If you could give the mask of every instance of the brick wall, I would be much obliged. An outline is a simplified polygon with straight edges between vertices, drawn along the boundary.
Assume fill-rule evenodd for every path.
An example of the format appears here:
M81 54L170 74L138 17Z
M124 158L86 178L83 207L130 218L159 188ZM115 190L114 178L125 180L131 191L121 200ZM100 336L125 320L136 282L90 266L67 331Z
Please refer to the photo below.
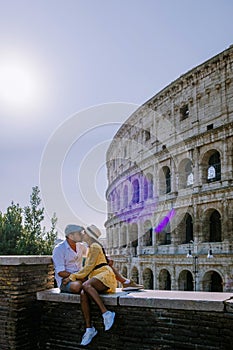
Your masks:
M51 257L13 256L2 256L0 259L0 350L9 350L22 349L27 350L36 349L38 338L39 317L37 312L36 292L53 287L53 266L51 263Z
M151 291L147 290L142 292L118 293L114 296L103 297L106 305L110 304L108 308L116 312L116 321L111 330L104 332L101 316L97 308L93 304L93 322L99 333L87 348L91 350L116 350L120 349L135 350L195 350L232 350L233 328L233 311L231 307L232 303L229 298L233 295L226 293L220 293ZM84 330L84 326L79 303L79 296L60 294L55 290L48 293L39 293L41 312L41 349L71 350L84 348L79 345Z

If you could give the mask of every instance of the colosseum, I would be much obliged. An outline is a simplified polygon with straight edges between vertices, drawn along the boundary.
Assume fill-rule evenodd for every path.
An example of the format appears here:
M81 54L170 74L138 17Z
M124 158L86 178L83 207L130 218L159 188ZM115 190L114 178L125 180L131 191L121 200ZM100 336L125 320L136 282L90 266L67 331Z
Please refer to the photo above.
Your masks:
M107 151L108 187L106 193L108 208L108 216L105 224L108 254L112 256L116 266L125 276L133 278L136 282L144 284L146 289L176 290L221 292L233 290L233 182L233 45L224 51L182 75L137 109L120 128L115 135Z

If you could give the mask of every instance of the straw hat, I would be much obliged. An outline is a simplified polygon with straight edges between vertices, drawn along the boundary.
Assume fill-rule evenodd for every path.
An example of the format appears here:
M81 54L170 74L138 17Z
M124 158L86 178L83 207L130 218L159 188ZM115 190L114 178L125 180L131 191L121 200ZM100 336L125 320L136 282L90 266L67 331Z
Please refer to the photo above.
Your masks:
M85 231L88 235L88 236L97 240L98 240L101 235L101 231L94 225L92 225L88 226L85 230Z

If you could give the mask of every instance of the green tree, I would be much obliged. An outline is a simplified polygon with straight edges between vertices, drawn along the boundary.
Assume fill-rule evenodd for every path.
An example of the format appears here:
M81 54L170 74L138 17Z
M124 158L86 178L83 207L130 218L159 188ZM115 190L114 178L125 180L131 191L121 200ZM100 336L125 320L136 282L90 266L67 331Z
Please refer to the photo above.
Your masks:
M16 250L16 246L17 242L23 231L22 218L22 210L19 206L19 204L15 204L12 202L10 206L7 209L6 213L4 214L3 215L1 211L0 214L0 254L5 255L11 255L15 254Z
M51 220L51 229L47 233L45 227L42 227L42 222L44 219L44 209L41 205L41 199L39 195L40 192L37 186L32 188L32 193L30 197L30 205L25 207L23 211L24 217L24 227L22 233L19 238L16 245L16 254L27 255L38 255L51 254L57 235L55 228L57 220L55 213Z

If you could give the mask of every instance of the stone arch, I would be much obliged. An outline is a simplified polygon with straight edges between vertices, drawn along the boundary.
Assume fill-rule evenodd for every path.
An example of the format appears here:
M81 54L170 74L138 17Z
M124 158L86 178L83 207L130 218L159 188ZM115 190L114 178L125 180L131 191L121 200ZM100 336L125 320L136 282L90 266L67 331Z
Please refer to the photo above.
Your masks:
M219 150L215 149L211 149L206 152L203 156L201 162L202 178L202 182L205 183L217 181L221 180L221 153Z
M108 230L108 247L111 248L113 247L113 227L111 226Z
M143 241L143 246L152 246L153 244L153 228L152 224L150 220L146 220L144 224L144 228Z
M119 242L118 229L116 226L113 230L113 246L114 248L118 248L119 246Z
M207 272L206 272L202 280L203 291L212 292L223 292L223 278L217 271L211 270Z
M159 274L159 289L162 290L171 290L171 277L170 272L166 269L162 269Z
M153 198L154 194L153 187L154 187L153 176L151 173L147 173L146 176L146 178L148 182L148 198Z
M139 181L138 179L134 179L132 183L133 188L132 203L134 204L138 204L140 200L140 188Z
M123 208L127 208L128 206L128 194L129 194L128 190L128 186L126 184L123 189Z
M206 242L221 242L222 240L222 232L221 215L219 211L214 208L210 208L204 213L203 226L203 231L202 229L203 235L203 241Z
M131 271L131 278L137 283L139 283L139 273L137 267L134 266Z
M145 202L148 199L153 198L153 175L151 173L147 173L145 177L143 177L143 198Z
M170 193L171 191L171 172L169 167L168 166L164 166L159 172L159 193L162 194Z
M187 158L184 158L180 163L178 167L178 171L179 177L178 181L179 185L179 189L183 189L189 187L193 185L193 167L191 159Z
M193 291L194 289L194 282L192 273L188 270L184 270L179 274L178 283L178 290L187 291Z
M127 245L127 227L125 224L120 231L120 247L125 248Z
M182 244L189 243L192 239L193 241L193 219L190 213L186 213L183 218L179 225L179 228L178 228L180 235L179 240Z
M129 240L128 244L132 247L132 250L133 256L137 256L138 239L138 225L135 223L134 223L129 226Z
M154 278L152 270L150 268L146 268L143 272L143 284L146 290L147 289L151 289L152 291L154 283Z
M123 266L122 270L122 274L126 279L127 277L128 271L127 266Z
M171 225L169 221L169 219L167 223L164 227L163 227L161 231L155 231L157 232L156 237L157 237L157 241L158 245L167 245L171 244Z

